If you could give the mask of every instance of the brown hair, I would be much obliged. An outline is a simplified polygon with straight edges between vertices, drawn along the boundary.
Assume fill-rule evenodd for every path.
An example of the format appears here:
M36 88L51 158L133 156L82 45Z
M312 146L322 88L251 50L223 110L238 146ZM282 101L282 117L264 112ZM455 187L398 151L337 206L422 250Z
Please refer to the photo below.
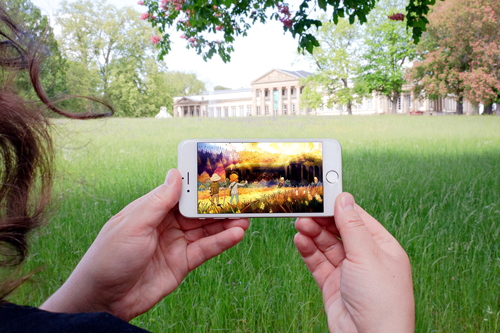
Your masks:
M7 73L9 77L0 88L0 268L17 266L23 262L28 252L27 234L41 224L43 211L49 200L52 181L53 146L49 131L50 121L44 116L42 107L32 102L25 101L10 88L10 84L20 70L28 70L30 79L35 92L43 105L62 116L75 119L85 119L111 116L114 111L112 106L93 97L77 96L101 103L110 109L107 113L95 113L91 112L79 113L68 112L57 107L56 102L48 98L40 82L40 65L43 55L40 51L44 47L43 40L36 42L35 38L13 21L1 4L0 7L0 67L4 75ZM14 278L0 283L0 301L27 279L32 274L19 278Z

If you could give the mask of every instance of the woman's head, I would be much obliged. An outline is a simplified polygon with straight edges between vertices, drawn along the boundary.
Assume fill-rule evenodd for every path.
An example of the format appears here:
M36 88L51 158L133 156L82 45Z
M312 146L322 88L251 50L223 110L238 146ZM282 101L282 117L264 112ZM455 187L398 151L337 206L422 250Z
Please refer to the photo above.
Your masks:
M40 66L41 56L39 52L43 47L42 41L37 41L28 31L12 20L4 7L0 4L0 65L2 77L0 84L0 267L15 266L23 262L27 254L27 233L41 224L43 210L49 201L52 177L53 146L49 131L49 120L44 116L42 107L38 104L26 101L14 92L11 85L20 71L28 71L32 86L36 94L46 107L62 116L80 119L94 118L111 115L114 109L107 104L111 111L105 114L85 113L71 113L57 107L55 102L48 98L40 82ZM0 284L0 301L27 278L6 281ZM99 101L91 97L90 100Z
M238 178L238 174L234 173L230 174L230 182L237 182L239 177Z

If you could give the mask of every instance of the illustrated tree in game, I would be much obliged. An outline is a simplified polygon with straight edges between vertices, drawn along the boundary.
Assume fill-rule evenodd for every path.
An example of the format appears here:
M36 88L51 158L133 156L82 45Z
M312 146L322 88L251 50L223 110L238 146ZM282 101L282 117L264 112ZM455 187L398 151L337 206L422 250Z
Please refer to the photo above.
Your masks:
M298 39L298 49L312 53L315 46L319 46L319 42L309 29L314 26L318 28L322 26L322 21L315 18L315 10L331 14L329 21L337 24L340 18L347 18L351 24L357 20L362 24L367 22L367 16L376 4L378 0L304 0L294 12L287 3L279 0L241 0L237 1L227 0L142 0L138 3L146 6L146 11L142 14L141 19L146 20L154 27L158 27L162 36L154 36L152 40L160 49L160 59L171 50L171 40L169 30L173 28L183 33L181 37L185 39L188 47L193 49L205 59L211 58L216 52L224 62L230 61L230 53L234 51L233 42L237 36L246 36L252 25L258 22L264 23L271 20L279 20L283 25L283 29L285 33L289 31L293 37ZM418 41L428 22L425 17L436 0L409 0L406 10L407 15L406 26L412 30L413 38Z
M420 58L409 72L408 77L415 85L415 93L423 95L431 99L449 95L455 96L457 100L456 114L463 114L463 102L464 98L475 104L483 103L485 107L485 113L491 113L491 103L500 103L500 36L499 32L500 12L500 0L448 0L435 5L429 17L428 33L419 46Z

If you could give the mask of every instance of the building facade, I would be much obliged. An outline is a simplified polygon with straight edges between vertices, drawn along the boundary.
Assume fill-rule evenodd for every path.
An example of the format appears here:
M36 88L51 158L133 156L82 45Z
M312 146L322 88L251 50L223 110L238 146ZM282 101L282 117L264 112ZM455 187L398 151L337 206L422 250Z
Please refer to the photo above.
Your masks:
M251 88L245 89L215 91L193 96L174 97L174 108L173 113L174 117L213 117L217 118L234 117L263 116L316 115L335 115L346 114L345 107L338 107L314 109L304 109L299 108L303 86L300 85L299 80L313 74L305 71L293 71L274 69L251 82ZM441 98L435 101L423 98L417 98L411 93L403 93L398 100L396 112L392 111L392 104L385 96L381 96L374 92L370 98L364 98L361 104L353 104L352 113L361 115L394 113L426 113L453 114L456 110L456 100L451 97ZM470 114L477 113L477 109L468 101L464 101L464 114ZM404 91L411 91L413 86L407 85L402 87Z

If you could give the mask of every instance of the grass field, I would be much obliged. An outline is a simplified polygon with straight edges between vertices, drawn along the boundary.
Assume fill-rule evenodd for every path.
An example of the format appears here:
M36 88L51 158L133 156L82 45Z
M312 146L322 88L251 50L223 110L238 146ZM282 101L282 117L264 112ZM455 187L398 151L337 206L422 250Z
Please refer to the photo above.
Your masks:
M409 255L412 265L416 305L416 332L500 332L500 117L455 117L391 116L359 117L315 117L216 119L115 119L100 121L58 121L54 134L59 155L51 218L48 224L32 237L31 255L23 268L28 271L42 266L42 271L9 298L13 302L38 306L63 283L93 240L104 223L128 203L162 183L167 170L176 166L178 142L187 138L301 138L329 137L338 139L343 147L344 189L354 194L358 203L374 216L397 238ZM132 323L155 332L327 332L327 327L320 292L293 245L294 221L290 219L252 219L244 240L233 249L210 261L190 274L179 288L149 312L135 319Z

